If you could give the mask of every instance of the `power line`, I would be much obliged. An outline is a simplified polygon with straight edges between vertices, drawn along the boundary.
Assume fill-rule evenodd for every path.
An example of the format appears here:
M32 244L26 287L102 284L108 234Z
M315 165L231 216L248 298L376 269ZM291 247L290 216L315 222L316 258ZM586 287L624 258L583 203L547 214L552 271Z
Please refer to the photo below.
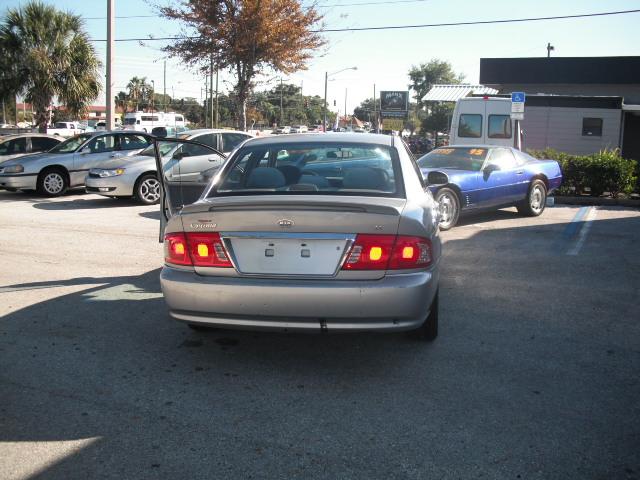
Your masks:
M361 2L342 4L338 3L330 4L319 4L314 7L323 8L343 7L354 6L368 6L372 5L395 4L426 2L430 0L383 0L376 2ZM125 19L148 18L162 18L162 15L132 15L116 16L115 19ZM83 17L84 20L103 20L108 17Z
M329 33L342 32L363 31L386 30L404 29L427 28L459 26L517 23L554 20L584 18L627 14L640 12L640 9L629 10L571 15L526 18L460 22L429 24L403 25L370 27L355 27L334 29L312 30L313 33ZM171 36L169 37L133 38L115 39L116 42L122 42L137 41L141 42L192 39L201 38L196 36L188 37ZM105 42L105 39L93 39L94 42Z

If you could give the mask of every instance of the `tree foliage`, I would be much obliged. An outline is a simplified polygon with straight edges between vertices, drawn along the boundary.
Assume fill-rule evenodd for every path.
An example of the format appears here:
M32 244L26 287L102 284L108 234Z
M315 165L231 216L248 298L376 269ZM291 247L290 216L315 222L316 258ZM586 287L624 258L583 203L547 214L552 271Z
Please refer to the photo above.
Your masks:
M361 102L359 106L354 109L354 115L359 119L364 121L373 122L375 121L374 112L374 98L367 98ZM375 102L375 109L376 115L379 115L380 109L380 99L376 97Z
M256 75L271 69L287 74L304 69L314 50L323 45L324 41L318 33L313 31L318 27L322 17L313 7L305 8L296 0L183 0L178 7L168 6L160 7L160 13L167 18L180 20L185 28L181 39L164 49L169 55L181 58L188 65L206 71L212 59L219 69L229 69L235 76L236 82L233 94L239 129L246 129L246 106Z
M67 111L76 116L85 112L87 107L96 99L100 91L100 62L85 30L80 16L58 11L55 7L33 0L22 7L8 10L0 26L0 96L23 95L27 103L32 103L37 114L36 121L40 131L46 131L48 119L48 111L54 99L65 105Z
M464 75L455 73L452 66L449 62L437 59L433 59L426 63L423 63L418 66L412 66L408 74L409 78L411 82L409 86L415 93L415 98L419 106L424 106L425 104L422 99L434 84L460 84L464 79Z

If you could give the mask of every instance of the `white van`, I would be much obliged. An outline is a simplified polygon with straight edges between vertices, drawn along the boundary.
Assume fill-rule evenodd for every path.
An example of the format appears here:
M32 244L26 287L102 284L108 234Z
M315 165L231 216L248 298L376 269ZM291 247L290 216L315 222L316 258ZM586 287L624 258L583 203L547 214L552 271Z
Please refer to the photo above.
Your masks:
M513 133L515 129L514 121L510 118L511 108L511 98L487 97L468 97L457 100L453 115L450 132L450 145L477 145L481 144L509 146L515 146Z
M185 127L186 125L185 119L183 115L178 113L172 112L165 113L165 112L133 112L125 114L123 125L124 129L141 131L149 133L156 127Z

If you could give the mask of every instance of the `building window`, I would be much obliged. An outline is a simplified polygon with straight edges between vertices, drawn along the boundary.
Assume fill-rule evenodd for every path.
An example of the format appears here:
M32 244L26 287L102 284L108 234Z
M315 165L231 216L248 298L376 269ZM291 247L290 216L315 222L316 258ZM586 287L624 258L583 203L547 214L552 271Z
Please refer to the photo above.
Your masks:
M508 139L512 137L511 119L509 115L489 115L488 122L488 138L504 139Z
M603 118L583 118L582 136L595 136L602 137Z
M478 114L461 114L459 122L458 135L459 137L476 138L480 138L482 134L482 115Z

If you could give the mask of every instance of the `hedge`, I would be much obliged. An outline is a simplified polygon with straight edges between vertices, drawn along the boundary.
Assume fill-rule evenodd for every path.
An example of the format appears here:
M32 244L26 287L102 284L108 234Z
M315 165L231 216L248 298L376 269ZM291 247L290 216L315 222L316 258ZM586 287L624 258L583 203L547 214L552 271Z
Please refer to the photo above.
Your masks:
M560 195L581 195L588 189L592 196L600 196L605 192L614 197L621 193L629 194L635 192L640 193L640 186L637 182L638 162L634 160L625 159L620 156L619 150L605 150L589 155L573 155L550 149L543 150L530 150L529 153L537 159L553 159L559 162L563 176L562 186L556 191Z

